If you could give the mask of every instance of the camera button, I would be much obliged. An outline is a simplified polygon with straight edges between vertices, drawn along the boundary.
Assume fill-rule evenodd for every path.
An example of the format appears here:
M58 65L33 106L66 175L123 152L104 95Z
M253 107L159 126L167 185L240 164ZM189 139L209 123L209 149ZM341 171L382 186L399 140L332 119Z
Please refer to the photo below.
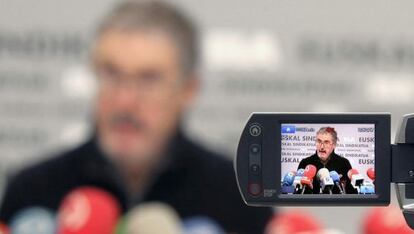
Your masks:
M248 192L253 196L257 196L261 194L261 185L257 183L252 183L250 184L249 184L248 188Z
M261 149L260 146L261 145L255 144L254 144L250 146L250 150L251 154L260 154Z
M257 175L258 174L260 173L260 166L256 164L253 164L250 168L250 169L252 173Z
M261 127L257 124L252 124L249 129L249 131L250 135L256 137L260 135L262 130L261 131Z

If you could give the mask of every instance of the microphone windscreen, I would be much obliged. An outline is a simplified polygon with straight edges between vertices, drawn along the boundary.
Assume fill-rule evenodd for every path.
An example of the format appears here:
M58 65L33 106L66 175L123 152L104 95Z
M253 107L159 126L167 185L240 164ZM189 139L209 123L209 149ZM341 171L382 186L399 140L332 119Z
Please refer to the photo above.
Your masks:
M294 179L295 175L295 172L290 172L286 173L286 174L283 179L283 184L288 185L289 185L289 186L293 184Z
M302 168L301 168L297 170L296 176L303 176L304 175L304 171L306 171Z
M310 164L306 166L304 172L304 176L309 177L311 179L313 179L316 174L317 170L317 168L313 165Z
M0 222L0 234L9 234L9 230L7 226L8 225L3 224L5 223Z
M181 220L179 216L175 210L170 206L166 204L157 202L151 202L142 204L134 208L127 214L126 221L126 233L131 234L182 234L182 227Z
M375 180L375 172L373 168L369 168L367 171L367 175L371 180Z
M19 212L11 219L10 226L10 230L12 234L54 234L56 230L56 219L54 215L51 210L39 207L32 207L23 210Z
M383 207L373 208L368 212L363 221L363 228L362 234L390 234L394 233L403 234L410 234L414 233L414 231L408 226L400 209L397 206L391 205L388 207Z
M197 216L199 217L194 217L186 219L183 222L183 234L225 234L225 232L222 228L217 222L210 218L202 216Z
M352 176L356 174L359 174L358 170L352 168L352 169L349 170L347 174L349 179L352 179Z
M93 233L106 234L111 234L114 232L120 213L120 207L116 199L109 193L101 189L93 187L81 187L74 190L67 195L63 200L58 212L58 234L89 234Z
M325 178L330 177L329 170L326 168L322 168L318 171L317 176L319 180L321 180Z
M303 233L301 234L310 233L314 234L319 233L323 233L323 228L319 221L312 216L313 215L308 214L302 210L294 210L292 211L279 212L273 216L273 217L266 226L264 234L296 234Z
M339 174L335 171L332 171L329 173L331 177L334 182L340 182L340 178Z

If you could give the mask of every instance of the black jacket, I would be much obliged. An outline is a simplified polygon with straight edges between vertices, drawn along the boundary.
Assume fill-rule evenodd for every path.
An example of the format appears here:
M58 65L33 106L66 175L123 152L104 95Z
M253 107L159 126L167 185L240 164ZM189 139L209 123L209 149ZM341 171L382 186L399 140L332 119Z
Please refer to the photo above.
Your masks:
M341 180L345 185L345 192L348 194L352 194L357 193L357 190L351 185L350 180L347 175L348 171L353 168L352 167L349 161L345 158L339 155L334 152L332 152L326 164L323 164L316 153L306 158L302 159L299 164L298 169L302 168L303 170L308 164L314 165L317 169L317 171L322 168L326 168L330 171L335 171L339 174L342 175ZM320 194L320 183L316 174L313 180L313 191L306 187L305 193L309 193ZM335 186L332 192L336 194L340 193L339 189Z
M273 211L268 208L261 208L247 207L243 202L237 188L233 167L231 163L220 156L210 152L190 141L180 134L175 138L170 158L170 162L158 177L143 198L143 202L148 201L158 201L166 203L175 208L183 219L192 216L207 216L217 221L227 232L242 233L262 233L265 226ZM113 166L99 150L94 138L85 144L73 150L22 171L13 178L8 184L0 210L0 220L7 223L16 212L26 207L39 206L52 209L56 211L65 195L76 187L87 185L97 186L105 189L113 194L118 198L124 212L131 208L125 192L125 187L115 172Z

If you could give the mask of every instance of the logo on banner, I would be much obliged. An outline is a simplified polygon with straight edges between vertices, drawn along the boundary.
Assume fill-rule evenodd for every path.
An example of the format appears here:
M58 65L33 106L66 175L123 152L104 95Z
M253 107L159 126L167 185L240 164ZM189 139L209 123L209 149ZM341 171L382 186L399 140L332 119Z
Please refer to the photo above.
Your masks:
M295 126L291 125L284 125L286 126L282 126L281 132L284 133L291 134L296 132L296 130Z
M299 132L315 132L315 128L309 127L299 127L301 128L296 128L296 131Z

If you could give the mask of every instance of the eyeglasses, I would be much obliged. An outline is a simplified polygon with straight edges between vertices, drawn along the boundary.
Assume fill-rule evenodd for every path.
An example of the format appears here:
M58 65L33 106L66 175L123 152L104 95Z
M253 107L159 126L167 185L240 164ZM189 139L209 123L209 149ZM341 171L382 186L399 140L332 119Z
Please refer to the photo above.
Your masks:
M97 65L93 68L97 77L98 81L99 88L104 91L110 92L119 91L123 88L131 90L135 94L140 98L144 99L157 100L168 95L174 88L179 86L183 82L179 82L183 79L167 79L167 75L161 72L154 69L152 70L150 69L142 71L136 74L126 74L113 66L109 65Z
M330 146L333 145L333 142L329 141L323 141L317 140L316 143L318 146L322 146L322 145L326 146Z

